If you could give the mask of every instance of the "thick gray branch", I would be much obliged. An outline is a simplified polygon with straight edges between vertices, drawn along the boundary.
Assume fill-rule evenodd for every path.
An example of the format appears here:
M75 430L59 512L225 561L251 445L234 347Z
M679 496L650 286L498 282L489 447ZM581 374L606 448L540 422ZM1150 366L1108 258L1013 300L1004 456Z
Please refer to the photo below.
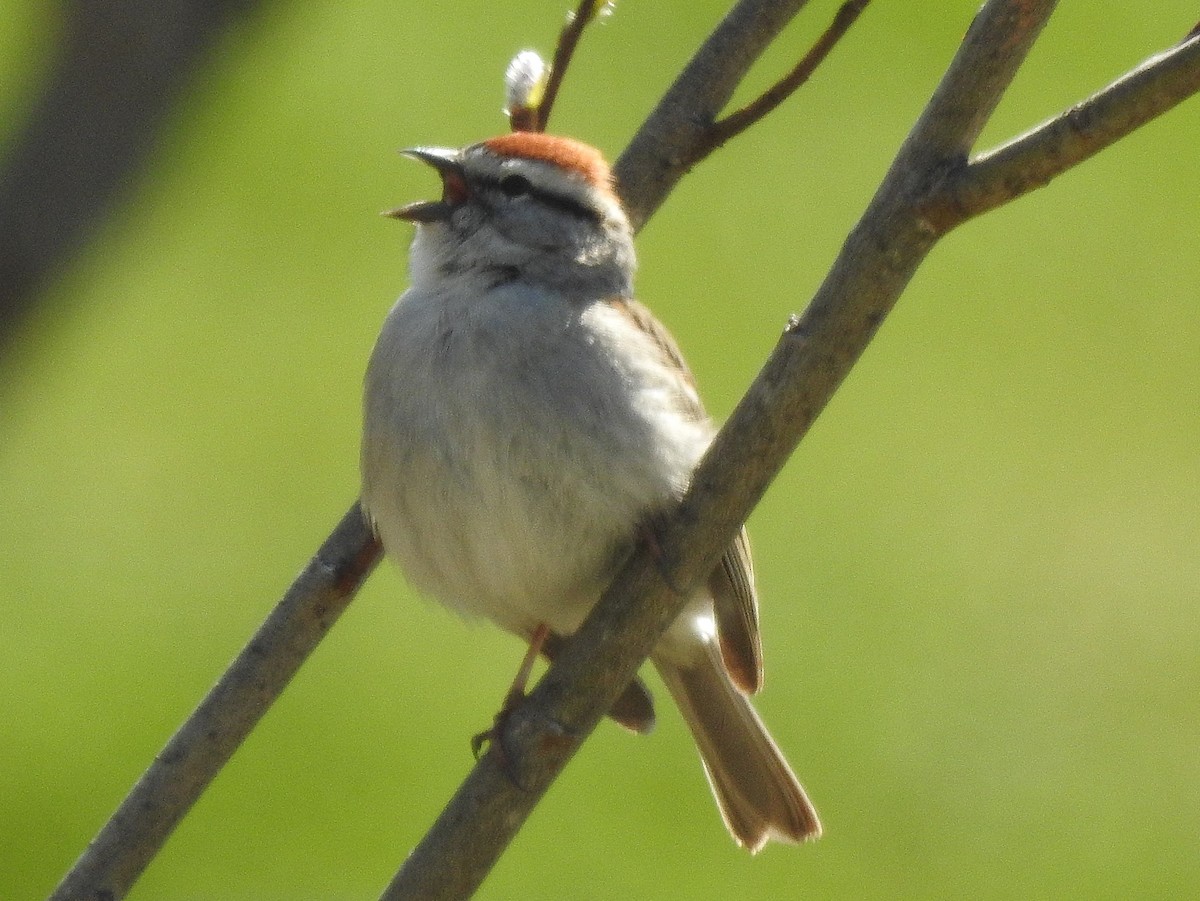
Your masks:
M1058 175L1074 167L1191 96L1200 91L1200 35L1194 35L1180 45L1155 56L1095 94L1050 121L970 161L927 208L927 217L943 231L1047 184Z
M35 304L44 285L85 242L134 182L174 106L208 51L233 23L258 5L254 0L70 0L63 4L63 31L43 90L0 166L0 350Z
M114 901L124 896L175 827L281 691L324 632L314 635L303 655L293 654L279 666L287 675L262 686L257 671L242 664L266 634L277 634L275 645L300 645L295 636L310 636L309 620L320 611L344 609L379 557L379 546L356 506L346 516L243 653L155 761L56 890L51 900L80 899ZM634 140L620 167L622 186L637 185L640 195L622 195L632 218L643 224L674 187L684 170L660 166L652 155L653 142L634 148L648 129L670 136L682 147L688 121L711 122L732 94L740 78L806 0L743 0L725 19ZM196 740L216 728L221 741Z
M858 357L934 242L917 211L934 173L947 155L966 151L987 119L971 110L992 110L1055 4L993 0L978 16L930 105L939 115L926 112L908 138L866 214L849 237L835 265L802 319L790 324L772 356L706 454L678 511L664 525L659 538L659 562L644 548L627 565L536 688L511 717L503 742L511 761L518 761L517 787L492 750L476 766L422 842L414 850L382 896L383 901L428 901L470 897L551 783L615 699L686 602L689 588L709 574L745 519ZM661 174L662 159L685 159L704 132L680 126L673 138L686 144L655 143ZM656 205L651 192L642 191L639 201ZM671 92L686 91L678 82Z

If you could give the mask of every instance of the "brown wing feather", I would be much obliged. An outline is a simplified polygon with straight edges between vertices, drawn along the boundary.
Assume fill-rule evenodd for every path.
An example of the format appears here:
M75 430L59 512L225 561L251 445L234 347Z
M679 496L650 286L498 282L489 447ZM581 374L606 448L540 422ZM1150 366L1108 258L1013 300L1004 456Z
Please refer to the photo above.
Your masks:
M763 661L757 600L747 531L743 528L723 557L720 564L709 577L708 585L713 598L719 644L722 658L732 681L742 693L751 694L760 691L763 681Z
M662 354L664 364L679 373L679 391L677 396L681 411L689 418L695 420L707 420L707 415L700 400L694 377L673 337L645 305L635 300L615 298L611 304L626 314L640 330L649 337Z
M744 527L709 578L708 584L713 600L721 655L733 683L744 693L755 693L762 687L763 666L756 593L748 538ZM613 300L658 347L666 364L680 373L679 400L681 411L692 419L707 419L696 388L695 380L675 340L645 305L631 299Z
M642 680L636 675L608 711L608 716L624 728L635 733L645 734L651 731L655 724L655 715L652 696ZM564 639L558 634L551 632L543 643L542 653L551 663L561 650Z

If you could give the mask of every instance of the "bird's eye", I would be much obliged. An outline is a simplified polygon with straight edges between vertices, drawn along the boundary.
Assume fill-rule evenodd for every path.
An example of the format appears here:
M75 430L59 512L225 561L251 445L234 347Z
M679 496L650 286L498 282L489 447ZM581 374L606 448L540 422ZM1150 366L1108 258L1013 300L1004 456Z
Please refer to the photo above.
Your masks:
M499 185L503 193L509 197L518 197L529 193L532 187L530 181L524 176L517 174L510 174L501 179Z

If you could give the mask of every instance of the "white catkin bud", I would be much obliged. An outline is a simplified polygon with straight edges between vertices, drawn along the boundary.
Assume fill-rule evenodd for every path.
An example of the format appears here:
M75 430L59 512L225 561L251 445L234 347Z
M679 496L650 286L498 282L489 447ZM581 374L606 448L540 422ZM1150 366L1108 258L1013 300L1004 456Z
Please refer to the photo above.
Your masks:
M516 110L535 109L540 105L549 74L548 68L538 53L533 50L523 50L514 57L505 72L506 100L505 113L511 115Z
M616 4L615 0L608 0L608 2L592 6L590 13L587 18L587 22L606 19L612 16L615 11ZM567 13L567 19L568 23L574 23L576 19L576 12L572 10Z

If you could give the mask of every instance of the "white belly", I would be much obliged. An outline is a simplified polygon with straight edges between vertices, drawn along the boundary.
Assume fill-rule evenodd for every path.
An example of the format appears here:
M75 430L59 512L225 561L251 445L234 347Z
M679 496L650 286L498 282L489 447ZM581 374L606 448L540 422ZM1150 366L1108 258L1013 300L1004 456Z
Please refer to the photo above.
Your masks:
M574 631L628 551L640 521L682 491L711 434L709 426L674 414L661 376L636 353L636 343L620 338L626 323L602 303L579 310L523 287L473 306L450 296L405 294L389 314L367 373L363 457L363 499L386 549L416 587L464 614L483 616L518 634L528 634L540 621L563 633Z

